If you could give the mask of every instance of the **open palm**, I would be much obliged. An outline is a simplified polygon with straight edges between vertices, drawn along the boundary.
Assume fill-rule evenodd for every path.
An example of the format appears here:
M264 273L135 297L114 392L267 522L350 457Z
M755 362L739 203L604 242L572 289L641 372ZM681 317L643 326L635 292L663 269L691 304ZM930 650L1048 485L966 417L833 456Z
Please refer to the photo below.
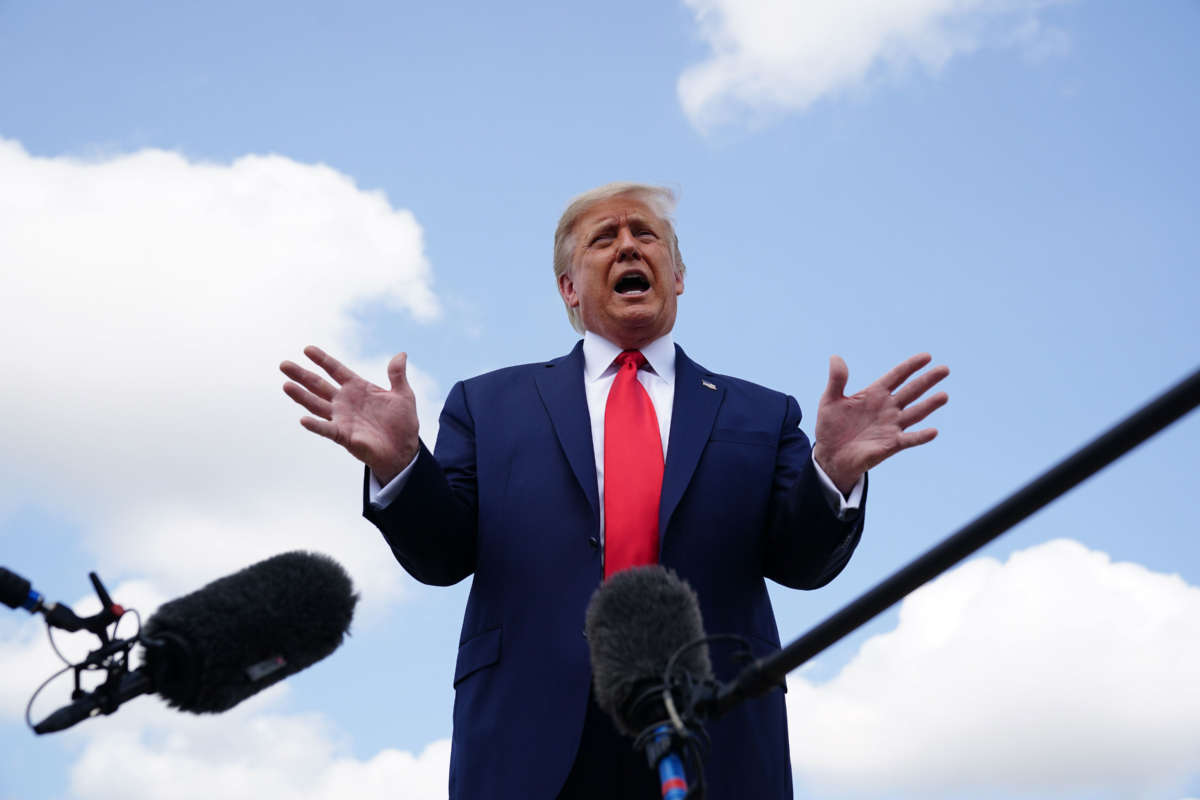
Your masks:
M303 351L336 382L336 386L315 373L289 361L282 362L279 369L293 381L284 385L284 392L315 416L302 418L301 423L306 429L340 444L356 458L369 466L382 483L386 483L412 461L419 447L419 428L414 394L406 378L406 353L400 353L387 365L391 389L379 387L362 378L340 362L317 347L309 346Z
M906 430L947 402L949 396L943 391L916 403L926 392L949 374L948 367L938 366L908 381L912 375L931 361L929 354L920 354L909 358L857 393L847 396L844 392L848 378L848 368L840 356L831 357L828 383L819 403L815 434L814 457L840 491L848 492L865 472L899 451L931 441L938 433L934 427L911 432Z

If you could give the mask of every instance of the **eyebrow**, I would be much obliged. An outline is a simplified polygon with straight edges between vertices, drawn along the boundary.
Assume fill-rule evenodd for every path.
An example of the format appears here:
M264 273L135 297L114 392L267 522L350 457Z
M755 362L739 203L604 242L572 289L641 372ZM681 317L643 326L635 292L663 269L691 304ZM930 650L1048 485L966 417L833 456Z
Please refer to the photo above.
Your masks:
M617 226L619 218L615 216L611 216L597 221L586 229L589 234L600 232L607 228ZM654 226L649 218L640 214L630 214L625 217L631 226L636 225L641 225L652 229Z

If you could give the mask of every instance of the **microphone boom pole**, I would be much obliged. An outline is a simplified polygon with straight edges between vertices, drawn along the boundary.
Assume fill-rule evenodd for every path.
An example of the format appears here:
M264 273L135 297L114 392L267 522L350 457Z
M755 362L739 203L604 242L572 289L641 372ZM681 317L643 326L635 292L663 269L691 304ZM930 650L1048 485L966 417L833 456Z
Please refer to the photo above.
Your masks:
M717 692L705 709L711 717L719 717L744 700L760 696L782 684L786 674L904 598L1054 500L1200 405L1200 368L938 544L768 658L757 660Z

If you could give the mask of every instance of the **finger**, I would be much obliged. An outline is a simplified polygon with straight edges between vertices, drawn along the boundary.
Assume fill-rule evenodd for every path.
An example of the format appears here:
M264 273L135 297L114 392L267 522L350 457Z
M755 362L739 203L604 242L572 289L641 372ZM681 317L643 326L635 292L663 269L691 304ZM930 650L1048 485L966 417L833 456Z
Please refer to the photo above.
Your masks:
M300 384L317 396L326 400L332 400L338 389L315 373L289 361L283 361L280 366L281 371L288 377Z
M948 396L945 392L941 392L903 411L898 418L901 429L905 429L922 420L938 408L944 405L948 400Z
M839 355L831 355L829 365L829 378L824 394L825 399L834 400L842 398L848 379L848 368L844 360Z
M337 429L334 423L324 420L306 416L300 419L300 424L306 429L323 437L336 442L338 441L336 433Z
M392 391L397 391L408 386L406 375L406 370L407 356L406 352L400 352L390 360L387 369L389 379Z
M908 358L884 374L876 383L886 386L887 390L891 392L901 385L914 373L930 362L931 356L927 353L921 353Z
M312 413L327 420L332 420L332 404L328 401L322 399L295 383L284 383L283 390L289 397Z
M899 438L899 449L902 450L925 444L936 438L938 432L936 428L927 428L919 431L902 433Z
M340 385L359 377L351 370L336 359L317 347L311 345L303 349L304 353L327 373Z
M904 408L921 396L927 391L950 374L949 368L943 365L923 373L901 387L895 392L894 397L900 408Z

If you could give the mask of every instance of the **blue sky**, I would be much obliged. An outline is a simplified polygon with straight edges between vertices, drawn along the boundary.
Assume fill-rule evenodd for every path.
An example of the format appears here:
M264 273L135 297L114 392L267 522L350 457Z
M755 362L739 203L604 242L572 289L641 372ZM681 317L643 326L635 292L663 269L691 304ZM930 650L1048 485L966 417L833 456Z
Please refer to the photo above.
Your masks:
M0 798L93 798L289 792L296 796L443 796L453 660L466 585L434 590L408 579L359 512L359 472L348 456L303 432L274 365L317 342L381 380L387 357L405 348L417 375L426 435L452 382L489 369L563 354L575 342L551 283L552 226L570 196L611 179L667 183L679 192L677 224L688 272L675 338L700 364L790 392L813 415L831 352L847 359L854 389L922 349L953 368L937 440L874 471L865 539L846 572L820 592L773 591L782 637L791 639L1198 365L1200 105L1195 88L1200 5L1077 2L758 4L694 0L688 3L525 6L261 3L0 3L0 366L6 378L0 402L0 561L67 603L84 597L91 568L142 610L267 555L296 547L321 549L347 564L365 599L351 639L330 659L219 719L182 718L148 698L55 738L35 739L20 722L27 695L54 667L45 635L24 615L0 616ZM986 549L980 559L817 659L789 692L798 796L1200 797L1200 704L1186 692L1200 662L1200 566L1193 478L1200 417L1184 420ZM67 698L61 683L38 702L44 713Z

